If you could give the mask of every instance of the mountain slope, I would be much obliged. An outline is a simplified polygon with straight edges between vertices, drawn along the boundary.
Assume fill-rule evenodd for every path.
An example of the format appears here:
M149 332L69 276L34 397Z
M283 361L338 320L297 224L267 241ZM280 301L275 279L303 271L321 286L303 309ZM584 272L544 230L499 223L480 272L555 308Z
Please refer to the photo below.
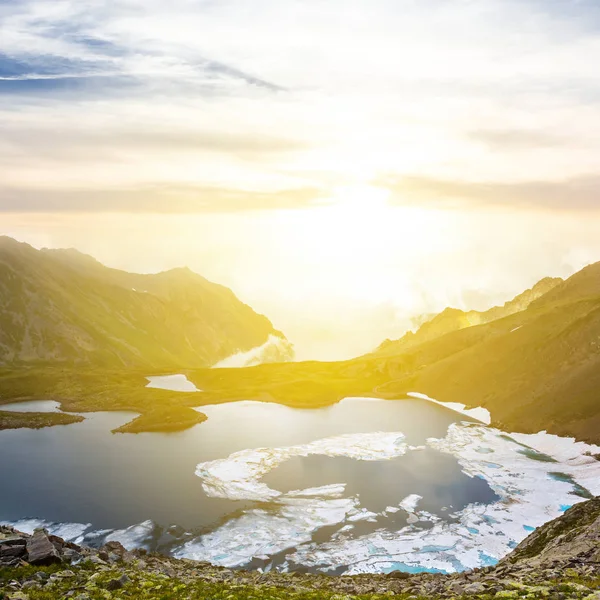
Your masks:
M547 429L554 433L572 435L594 442L600 441L600 304L600 263L586 267L584 276L579 273L530 304L526 310L489 323L452 332L408 349L393 353L386 349L370 356L390 372L396 373L396 378L378 389L389 396L412 391L425 393L442 401L454 401L488 407L496 424L520 431L536 431Z
M239 351L247 351L265 343L271 335L284 336L275 330L269 320L238 300L231 290L213 283L186 269L177 269L155 275L132 274L105 267L93 259L74 250L37 251L30 246L5 237L0 239L0 366L14 366L35 363L70 363L108 366L199 367L209 366Z

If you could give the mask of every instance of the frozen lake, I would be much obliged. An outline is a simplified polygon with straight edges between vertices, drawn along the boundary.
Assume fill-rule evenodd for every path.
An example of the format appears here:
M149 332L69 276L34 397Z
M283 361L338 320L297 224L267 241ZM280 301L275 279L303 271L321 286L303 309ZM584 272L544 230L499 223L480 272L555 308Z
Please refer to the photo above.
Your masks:
M128 413L91 413L83 423L40 430L0 431L1 521L16 522L25 530L43 523L60 535L96 544L107 538L228 566L338 573L399 570L458 570L495 562L532 530L591 493L600 480L599 462L585 455L584 445L546 435L511 437L446 408L416 397L397 401L349 398L331 407L304 411L274 404L243 402L202 407L209 420L181 433L114 434L110 431L134 417ZM35 404L35 410L57 410L56 403Z

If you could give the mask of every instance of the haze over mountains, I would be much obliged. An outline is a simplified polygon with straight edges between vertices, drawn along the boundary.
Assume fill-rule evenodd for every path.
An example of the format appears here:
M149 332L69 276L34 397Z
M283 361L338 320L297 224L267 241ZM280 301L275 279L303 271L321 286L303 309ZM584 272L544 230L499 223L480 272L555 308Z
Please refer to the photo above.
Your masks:
M0 366L46 363L138 367L203 367L210 366L239 352L245 352L265 344L271 337L284 338L268 319L240 301L229 288L215 284L185 268L152 275L133 274L105 267L94 259L75 250L38 250L7 237L0 237Z

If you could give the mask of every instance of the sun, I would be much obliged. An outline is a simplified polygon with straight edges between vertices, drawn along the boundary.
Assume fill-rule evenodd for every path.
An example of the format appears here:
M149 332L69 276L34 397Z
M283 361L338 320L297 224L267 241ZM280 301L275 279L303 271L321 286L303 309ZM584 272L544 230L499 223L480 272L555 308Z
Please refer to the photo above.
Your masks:
M380 213L388 204L390 194L389 190L368 185L341 186L335 190L332 200L333 206L345 211L353 213L361 213L364 215L371 213Z

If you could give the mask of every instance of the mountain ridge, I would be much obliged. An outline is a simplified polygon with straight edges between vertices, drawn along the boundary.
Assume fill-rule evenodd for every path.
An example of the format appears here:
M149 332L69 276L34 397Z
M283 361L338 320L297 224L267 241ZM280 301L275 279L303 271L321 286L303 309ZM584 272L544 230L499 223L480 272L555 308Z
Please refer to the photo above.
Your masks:
M64 363L166 368L170 366L195 368L209 366L237 352L250 350L263 344L273 335L284 338L268 319L240 301L230 289L212 282L186 268L175 269L156 274L135 274L106 267L92 257L73 250L37 250L29 245L2 236L0 245L0 366L48 363L57 364Z

